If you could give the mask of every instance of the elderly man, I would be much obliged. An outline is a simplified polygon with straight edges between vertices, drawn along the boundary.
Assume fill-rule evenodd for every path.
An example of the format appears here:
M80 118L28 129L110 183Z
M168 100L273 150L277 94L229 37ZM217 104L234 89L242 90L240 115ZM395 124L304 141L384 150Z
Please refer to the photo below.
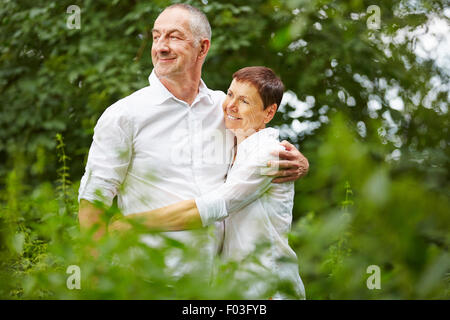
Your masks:
M104 210L93 205L97 199L109 206L117 194L119 207L124 215L146 212L197 197L223 184L233 156L234 135L225 129L221 105L225 97L224 92L209 90L201 79L201 69L211 44L211 30L207 17L199 10L189 5L177 4L165 9L155 21L153 31L152 60L154 69L149 77L150 85L111 105L103 114L96 125L84 176L81 181L79 193L80 206L79 219L82 229L87 229L98 223L100 227L93 238L98 239L106 232L106 224L101 218ZM287 142L282 142L287 150L280 153L279 171L275 173L277 182L293 181L307 173L308 163L296 148ZM198 241L190 231L169 232L171 236L187 243ZM220 229L220 221L216 225ZM209 241L203 238L199 241Z

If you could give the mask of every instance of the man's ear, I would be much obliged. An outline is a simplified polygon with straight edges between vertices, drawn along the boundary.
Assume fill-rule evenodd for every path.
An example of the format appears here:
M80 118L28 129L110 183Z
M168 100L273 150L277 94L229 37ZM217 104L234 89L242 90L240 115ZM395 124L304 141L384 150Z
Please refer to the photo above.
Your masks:
M200 43L200 51L198 57L200 59L204 59L206 56L209 50L210 46L210 41L207 39L202 39Z
M270 122L273 118L277 110L277 104L275 103L271 105L270 105L264 110L265 112L264 123L266 124Z

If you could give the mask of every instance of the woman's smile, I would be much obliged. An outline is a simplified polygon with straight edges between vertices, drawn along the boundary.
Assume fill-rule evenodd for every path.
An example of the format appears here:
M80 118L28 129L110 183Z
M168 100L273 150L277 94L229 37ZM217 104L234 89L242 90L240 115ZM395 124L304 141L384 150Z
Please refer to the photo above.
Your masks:
M228 114L227 117L228 119L236 121L237 120L242 120L242 118L239 118Z

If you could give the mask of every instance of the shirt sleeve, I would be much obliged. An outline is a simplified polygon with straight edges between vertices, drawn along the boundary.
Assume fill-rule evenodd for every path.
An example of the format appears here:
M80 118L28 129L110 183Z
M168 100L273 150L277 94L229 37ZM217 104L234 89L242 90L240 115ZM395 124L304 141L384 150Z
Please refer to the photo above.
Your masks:
M267 175L267 171L275 169L267 167L267 162L271 160L278 160L278 157L271 154L271 151L280 150L284 148L277 141L273 141L262 148L249 150L239 150L238 153L242 151L246 154L242 160L234 165L227 178L227 180L222 186L215 190L196 198L195 201L202 221L203 227L224 219L229 215L239 210L256 200L265 192L269 189L273 177Z
M120 114L117 105L113 105L105 111L98 121L94 129L93 141L90 148L87 161L85 173L82 178L80 184L78 200L84 199L92 202L99 201L110 207L115 196L126 175L131 158L132 148L132 133L129 121L125 116Z

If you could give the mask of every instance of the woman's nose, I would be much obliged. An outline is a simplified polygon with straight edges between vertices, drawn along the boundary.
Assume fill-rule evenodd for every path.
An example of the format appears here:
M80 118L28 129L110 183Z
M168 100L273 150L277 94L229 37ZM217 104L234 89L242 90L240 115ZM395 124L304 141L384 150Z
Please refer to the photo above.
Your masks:
M227 106L227 110L230 110L234 112L237 112L237 105L235 100L234 99L230 99L230 101L229 101Z

